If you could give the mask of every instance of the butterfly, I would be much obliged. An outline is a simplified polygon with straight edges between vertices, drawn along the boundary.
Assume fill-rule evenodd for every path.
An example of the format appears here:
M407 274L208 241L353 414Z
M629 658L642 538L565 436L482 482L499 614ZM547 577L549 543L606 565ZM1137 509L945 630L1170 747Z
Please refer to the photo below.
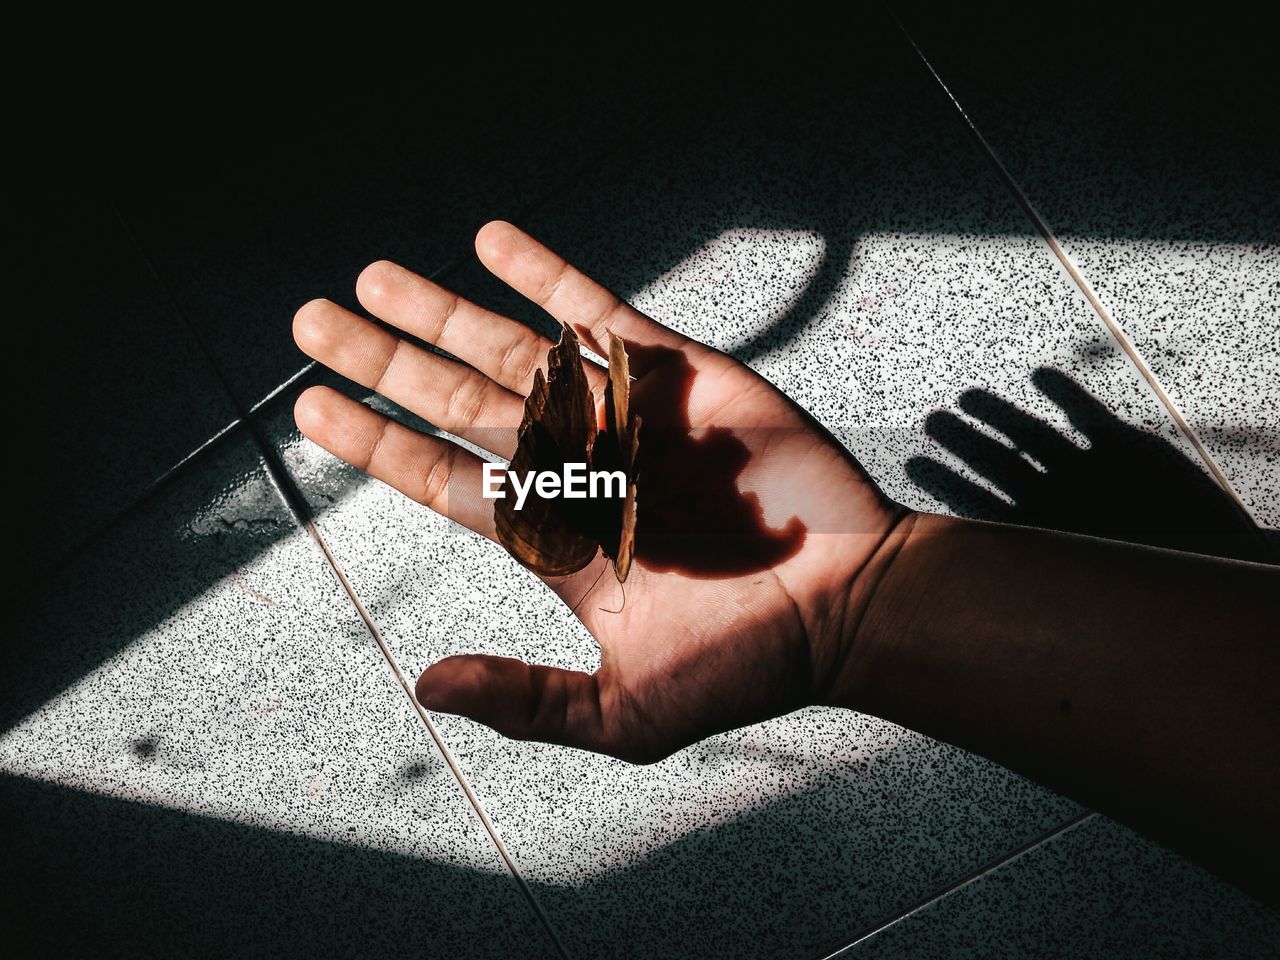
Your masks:
M617 581L625 583L635 551L637 458L641 420L631 409L631 382L629 361L624 342L610 332L603 428L599 426L575 332L564 323L559 341L548 351L547 376L536 370L532 388L526 400L509 471L525 477L532 471L561 471L565 463L585 463L588 470L621 471L626 477L624 496L577 499L541 497L532 491L519 511L510 497L495 500L495 520L499 542L521 563L542 576L564 576L584 568L601 549L612 562Z

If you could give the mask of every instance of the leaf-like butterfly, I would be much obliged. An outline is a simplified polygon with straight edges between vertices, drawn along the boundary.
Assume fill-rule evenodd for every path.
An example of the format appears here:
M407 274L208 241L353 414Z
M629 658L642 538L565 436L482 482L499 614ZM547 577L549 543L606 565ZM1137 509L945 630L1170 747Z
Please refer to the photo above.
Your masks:
M599 427L579 348L579 339L566 323L558 343L548 353L547 376L536 370L531 392L527 398L509 471L525 477L532 471L561 471L566 463L585 463L588 471L622 471L626 478L624 497L576 499L539 497L532 488L521 510L516 510L511 496L495 500L495 522L500 543L520 562L542 576L564 576L584 568L600 549L611 559L618 582L625 582L633 559L635 542L637 458L641 420L631 409L629 361L624 342L609 334L609 365L603 428Z

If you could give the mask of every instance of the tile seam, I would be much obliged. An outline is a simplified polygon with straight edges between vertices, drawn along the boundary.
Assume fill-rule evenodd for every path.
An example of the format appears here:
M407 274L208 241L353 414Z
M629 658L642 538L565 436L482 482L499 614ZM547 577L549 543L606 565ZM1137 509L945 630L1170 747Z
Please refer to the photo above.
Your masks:
M565 194L603 159L615 153L634 136L657 123L661 112L656 109L637 123L634 128L619 138L617 142L588 159L560 178L555 187L526 206L515 214L516 220L533 215L544 209L558 196ZM318 362L313 360L306 363L260 397L247 408L248 415L257 415L284 393L318 368ZM424 274L427 279L439 283L464 264L468 255L465 250L443 260L439 266Z
M847 957L855 947L954 893L1008 865L1098 815L1095 811L1084 810L1069 819L969 873L939 890L915 902L905 909L888 919L871 926L834 950L821 954L819 960L836 960L841 957Z
M461 768L433 721L414 695L413 687L383 635L347 577L342 566L313 520L302 517L302 523L330 566L332 571L391 670L399 686L443 757L451 773L503 862L558 953L565 960L570 956L546 913Z
M1047 222L1039 213L928 58L896 15L890 14L919 59L951 103L996 174L1076 287L1084 297L1118 346L1166 410L1179 431L1191 445L1215 481L1256 529L1261 529L1258 520L1202 442L1196 430L1192 427L1119 323L1102 302L1082 272L1059 242Z
M249 406L235 393L212 354L116 204L111 202L113 213L194 339L239 415L232 427L244 424L253 437L273 485L319 549L411 705L428 732L493 845L561 958L569 960L570 954L479 799L432 719L418 702L406 675L312 517L286 468L260 432L256 417L290 388L318 369L315 360L303 365ZM651 109L633 128L559 179L554 187L524 208L523 214L529 215L551 203L555 197L565 194L603 159L615 154L637 133L657 123L668 104L662 104ZM443 278L465 263L465 251L448 258L429 274L430 279Z
M275 450L267 441L255 419L248 414L205 342L114 202L110 202L111 208L134 248L171 303L178 317L193 338L206 363L224 391L228 394L238 415L238 422L245 425L253 439L269 480L288 508L318 548L416 713L423 723L511 876L562 960L570 960L569 955L545 912L515 862L435 725L414 696L412 687L377 626L311 516L304 499ZM298 379L304 371L299 371L292 379Z
M297 370L262 396L255 402L247 408L246 413L250 416L256 415L280 396L308 375L319 366L318 361L310 361Z

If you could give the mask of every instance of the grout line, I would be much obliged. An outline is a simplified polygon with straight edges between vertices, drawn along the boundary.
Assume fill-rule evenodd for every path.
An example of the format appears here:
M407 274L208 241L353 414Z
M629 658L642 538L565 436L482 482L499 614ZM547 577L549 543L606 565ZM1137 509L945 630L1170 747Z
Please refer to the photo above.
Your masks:
M1002 162L933 65L896 15L890 13L896 25L956 110L1000 179L1117 343L1164 406L1179 430L1192 446L1218 484L1255 528L1260 528L1258 520L1239 495L1175 403L1166 391L1119 323L1102 303L1097 294Z
M256 415L319 366L314 361L302 367L248 407L239 399L209 348L115 202L108 199L112 212L139 256L165 294L237 412L237 419L163 475L165 480L242 422L251 433L270 479L294 515L319 548L410 703L424 725L484 829L560 957L567 960L571 956L477 796L428 713L417 700L412 686L386 641L315 522L306 503L275 448L268 443L259 426ZM539 199L526 206L521 213L526 217L545 207L568 190L602 160L620 151L636 134L657 123L664 110L655 106L631 131L616 138L612 145L595 153L565 175ZM465 251L445 261L429 275L432 279L445 276L466 262Z
M413 686L310 513L309 508L277 452L260 432L256 416L287 390L319 367L314 360L297 371L258 400L246 411L245 422L256 441L271 480L296 517L315 542L392 672L397 682L440 752L453 776L530 907L537 917L558 955L565 960L571 956L477 795L429 714L416 698ZM597 165L600 159L618 152L637 133L657 123L662 111L657 108L636 124L635 129L567 174L540 199L528 205L522 212L525 217L545 208ZM466 263L468 254L464 252L449 259L427 276L437 281ZM207 358L221 380L221 372L206 349ZM159 280L158 272L144 255ZM135 237L134 244L142 251Z
M592 154L556 181L555 185L538 199L531 202L513 215L517 221L535 214L547 208L605 160L615 155L644 131L657 125L672 105L663 103L655 106L610 146ZM270 390L247 408L248 415L256 415L289 389L321 366L317 361L310 361ZM440 266L422 275L435 282L441 282L466 262L471 253L465 250L443 261ZM113 210L122 225L126 222L113 203ZM159 274L149 260L143 255L154 276ZM125 227L140 253L141 245Z
M1099 814L1086 809L1068 820L968 874L937 892L926 896L891 918L866 929L849 941L833 951L822 954L820 960L833 960L845 956L859 944L900 923L919 911L924 909L965 887L1000 869Z
M277 451L267 440L256 420L245 412L243 405L230 388L229 382L200 334L146 252L116 205L110 202L112 210L135 249L172 304L176 313L193 338L208 365L240 416L236 423L244 423L253 438L270 480L294 516L316 543L414 709L422 721L500 856L561 958L569 960L569 954L505 845L433 722L416 699L412 687L383 637L312 518L308 507ZM277 394L306 373L309 368L304 368L271 393Z
M376 624L348 579L341 565L313 520L305 517L300 519L330 565L333 573L390 667L400 687L435 743L455 779L516 883L550 939L559 956L568 960L569 954L545 911L515 861L432 719L416 698L413 687Z
M416 698L414 688L376 623L348 578L340 562L312 517L309 508L274 446L268 443L255 421L249 420L249 428L257 443L271 481L299 522L313 539L379 650L413 709L425 727L492 843L562 960L569 960L570 956L548 916L525 878L432 719Z
M238 416L174 464L146 487L138 499L145 499L157 487L164 483L173 475L203 454L243 423L243 419Z
M656 124L660 116L659 109L654 107L654 111L637 123L634 129L622 137L617 144L584 161L557 181L556 186L540 199L529 204L514 214L516 221L529 217L545 209L559 196L566 192L586 174L595 168L600 160L616 153L637 134ZM250 416L257 415L288 390L320 367L318 361L310 361L273 388L248 407L247 412ZM470 254L465 250L447 259L435 269L422 275L434 282L441 283L453 272L465 264ZM432 349L439 350L434 345L424 344Z
M290 388L318 367L318 361L311 361L298 370L272 389L247 409L247 414L251 416L257 413Z

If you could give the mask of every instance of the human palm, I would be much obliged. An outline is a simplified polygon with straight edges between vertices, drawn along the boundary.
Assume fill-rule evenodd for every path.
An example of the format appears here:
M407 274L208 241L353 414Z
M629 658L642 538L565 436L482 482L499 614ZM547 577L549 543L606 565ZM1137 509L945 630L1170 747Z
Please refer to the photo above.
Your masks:
M599 643L602 663L594 675L482 655L452 656L428 668L417 683L418 698L429 708L471 716L509 736L568 744L639 761L656 760L704 736L820 701L846 660L873 559L904 511L884 498L848 454L782 393L741 363L648 319L510 224L494 222L477 235L476 252L490 271L572 328L588 348L603 356L609 331L624 339L631 357L633 407L641 418L635 564L625 584L619 584L602 555L574 575L543 579L574 611ZM514 321L483 309L395 265L380 262L363 271L356 287L360 302L376 317L451 354L457 361L423 349L327 301L311 301L295 317L295 338L307 354L455 435L509 459L534 370L544 366L550 342ZM413 431L330 389L315 387L300 396L295 417L304 434L336 455L477 532L496 540L492 503L481 496L481 459L450 440ZM588 360L586 374L598 401L603 393L605 371Z

